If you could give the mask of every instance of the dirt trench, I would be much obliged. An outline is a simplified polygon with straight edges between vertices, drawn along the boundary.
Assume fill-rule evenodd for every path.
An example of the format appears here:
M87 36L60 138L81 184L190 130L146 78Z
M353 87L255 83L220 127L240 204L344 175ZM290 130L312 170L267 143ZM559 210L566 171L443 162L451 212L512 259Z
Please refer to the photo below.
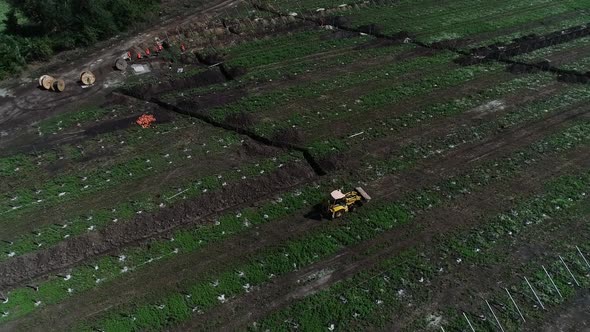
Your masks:
M590 74L571 70L567 70L552 66L546 63L539 63L533 64L509 59L514 56L531 52L539 49L564 43L590 35L590 24L582 25L556 31L540 36L534 34L515 39L509 44L495 44L464 51L452 46L451 43L441 42L429 44L418 41L407 32L402 31L392 35L383 34L379 25L374 23L352 28L344 16L334 16L326 18L317 18L313 15L309 17L297 17L298 19L311 22L321 26L327 23L343 31L367 34L379 39L388 40L392 43L410 43L427 49L451 51L461 56L455 61L459 64L464 65L478 64L488 61L497 61L509 65L508 71L515 72L527 71L532 72L541 70L557 74L560 81L570 83L579 83L586 84L590 83ZM262 11L281 16L285 14L267 6L253 2L253 6Z
M178 107L178 106L170 104L156 98L149 100L163 108L182 114L194 117L216 127L235 132L239 134L247 136L253 140L264 145L297 151L303 154L306 161L319 177L328 174L328 173L314 157L307 148L299 146L295 144L281 140L273 140L262 136L242 127L236 126L226 122L220 122L215 120L211 117L196 110Z

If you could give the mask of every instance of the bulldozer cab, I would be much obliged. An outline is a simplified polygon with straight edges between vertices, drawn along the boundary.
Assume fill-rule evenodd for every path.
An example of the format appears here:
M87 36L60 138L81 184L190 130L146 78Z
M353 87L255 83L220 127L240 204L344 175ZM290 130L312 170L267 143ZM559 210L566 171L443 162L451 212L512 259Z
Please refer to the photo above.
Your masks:
M353 210L353 209L359 205L364 201L370 200L370 197L366 194L362 188L355 188L355 190L345 193L340 190L335 190L331 192L328 201L328 203L324 210L326 216L332 219L338 218L342 216L343 214Z
M339 190L335 190L331 192L329 202L332 205L346 205L346 195L344 194Z

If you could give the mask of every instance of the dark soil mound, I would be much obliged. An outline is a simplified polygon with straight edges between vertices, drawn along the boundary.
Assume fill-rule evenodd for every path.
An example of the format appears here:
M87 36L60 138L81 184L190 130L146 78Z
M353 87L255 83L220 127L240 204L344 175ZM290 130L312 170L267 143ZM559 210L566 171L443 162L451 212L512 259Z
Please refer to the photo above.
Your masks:
M223 121L235 127L243 128L247 128L255 124L254 118L251 114L244 112L240 112L232 114L231 114L227 116Z
M302 142L302 136L299 130L295 128L285 128L279 130L272 135L271 140L283 144L296 145Z

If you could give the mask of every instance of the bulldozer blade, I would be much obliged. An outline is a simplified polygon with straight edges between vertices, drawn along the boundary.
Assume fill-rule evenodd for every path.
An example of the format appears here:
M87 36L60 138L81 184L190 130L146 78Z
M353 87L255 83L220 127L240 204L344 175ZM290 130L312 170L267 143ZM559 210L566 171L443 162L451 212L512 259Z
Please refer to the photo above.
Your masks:
M362 196L364 200L369 201L371 200L371 197L360 187L356 187L355 190Z

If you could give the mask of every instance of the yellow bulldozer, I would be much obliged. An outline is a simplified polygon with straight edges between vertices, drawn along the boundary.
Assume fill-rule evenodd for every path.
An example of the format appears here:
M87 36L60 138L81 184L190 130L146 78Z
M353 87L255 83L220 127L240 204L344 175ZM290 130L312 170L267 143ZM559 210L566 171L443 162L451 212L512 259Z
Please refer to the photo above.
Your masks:
M361 187L357 187L350 192L344 193L340 190L335 190L331 192L330 197L324 207L324 215L329 218L333 219L341 217L345 213L352 211L356 208L367 202L371 200L371 198Z

